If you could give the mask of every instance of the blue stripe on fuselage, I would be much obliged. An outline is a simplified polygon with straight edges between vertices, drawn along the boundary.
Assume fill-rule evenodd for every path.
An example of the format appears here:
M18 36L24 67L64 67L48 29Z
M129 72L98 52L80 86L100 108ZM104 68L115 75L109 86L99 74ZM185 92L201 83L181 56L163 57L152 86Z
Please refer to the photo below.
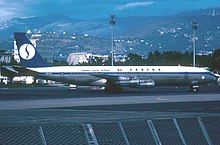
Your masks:
M44 75L53 75L51 74L56 75L81 75L79 74L86 75L84 74L93 75L118 75L131 74L135 75L136 74L181 74L179 75L185 74L190 75L194 74L193 75L197 74L212 75L210 72L43 72L39 74Z

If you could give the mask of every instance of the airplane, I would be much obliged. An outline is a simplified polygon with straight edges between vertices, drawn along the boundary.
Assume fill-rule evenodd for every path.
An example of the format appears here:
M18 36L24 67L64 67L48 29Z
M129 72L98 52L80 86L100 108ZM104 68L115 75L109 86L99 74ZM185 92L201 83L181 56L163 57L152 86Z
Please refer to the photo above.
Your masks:
M123 92L123 87L140 88L149 88L157 86L189 86L191 91L196 92L198 91L200 85L204 85L213 82L217 80L217 77L211 72L203 68L184 66L53 66L44 60L38 52L34 46L26 36L26 33L22 32L15 32L14 35L19 54L21 66L13 66L14 69L20 73L23 73L27 75L32 75L43 79L72 84L79 86L94 86L105 87L106 92L115 93Z

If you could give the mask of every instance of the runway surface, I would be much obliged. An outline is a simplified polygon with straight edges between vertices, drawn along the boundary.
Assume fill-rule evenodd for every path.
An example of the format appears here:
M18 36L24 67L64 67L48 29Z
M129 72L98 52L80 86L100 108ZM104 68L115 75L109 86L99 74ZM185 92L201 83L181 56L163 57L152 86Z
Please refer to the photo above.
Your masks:
M39 124L58 123L83 122L126 120L149 118L158 118L196 116L218 116L220 112L220 87L201 87L199 92L197 93L188 92L188 88L184 87L177 88L175 87L162 87L142 90L132 89L125 89L126 92L121 94L109 94L101 90L90 90L87 88L81 88L76 90L65 87L59 88L22 88L16 89L0 88L0 126L10 126Z

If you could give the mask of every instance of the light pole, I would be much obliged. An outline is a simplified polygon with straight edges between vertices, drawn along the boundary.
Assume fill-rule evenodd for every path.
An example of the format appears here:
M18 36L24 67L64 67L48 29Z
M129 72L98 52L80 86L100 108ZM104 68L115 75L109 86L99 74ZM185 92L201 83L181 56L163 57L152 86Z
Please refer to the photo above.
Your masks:
M198 26L197 22L193 21L192 23L193 37L192 39L193 43L193 67L197 66L196 65L196 39L195 34Z
M115 22L115 15L111 15L110 18L111 32L111 48L112 46L111 55L112 59L111 60L111 65L114 66L114 47L113 49L114 45L113 47L114 43L114 39L113 36L114 38L113 31L114 29L113 28L115 24L116 20Z

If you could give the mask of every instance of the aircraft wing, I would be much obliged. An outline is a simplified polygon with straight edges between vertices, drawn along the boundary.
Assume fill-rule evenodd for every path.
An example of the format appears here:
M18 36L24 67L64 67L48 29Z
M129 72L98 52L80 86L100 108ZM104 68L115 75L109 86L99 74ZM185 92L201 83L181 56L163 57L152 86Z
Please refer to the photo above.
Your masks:
M155 84L154 80L150 79L152 78L147 79L143 79L138 77L127 76L123 76L107 75L93 75L100 78L105 79L107 80L106 84L112 85L110 84L116 84L120 86L124 86L139 87L153 87Z

